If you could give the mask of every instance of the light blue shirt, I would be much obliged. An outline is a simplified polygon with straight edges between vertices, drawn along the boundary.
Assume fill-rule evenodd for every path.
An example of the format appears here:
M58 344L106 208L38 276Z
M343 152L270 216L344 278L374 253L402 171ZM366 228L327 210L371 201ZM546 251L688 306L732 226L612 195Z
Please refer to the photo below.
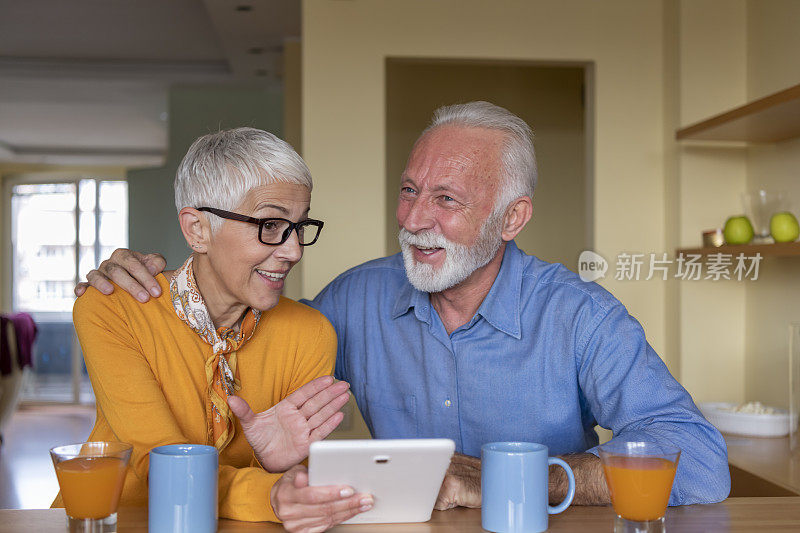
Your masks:
M720 433L701 415L686 390L675 380L647 341L642 327L613 295L595 283L586 283L561 264L551 264L523 253L512 241L507 246L498 276L474 318L448 335L427 294L415 289L408 283L400 254L364 263L335 278L309 305L319 309L332 323L338 335L337 378L348 381L367 425L375 438L445 437L454 440L458 452L479 457L482 444L494 441L528 441L546 444L551 455L594 451L598 443L595 424L612 430L615 438L651 441L669 441L682 450L670 505L717 502L727 497L730 487L726 445Z

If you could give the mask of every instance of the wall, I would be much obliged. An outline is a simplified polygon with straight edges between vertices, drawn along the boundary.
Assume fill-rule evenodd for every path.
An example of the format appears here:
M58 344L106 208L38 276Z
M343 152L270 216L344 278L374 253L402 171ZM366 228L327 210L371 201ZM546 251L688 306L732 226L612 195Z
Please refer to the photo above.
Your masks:
M274 133L280 137L282 133L282 100L280 91L254 88L174 87L169 92L169 147L165 165L159 168L134 170L128 171L130 211L130 248L139 251L158 251L167 258L168 268L177 268L189 254L189 250L178 227L173 185L176 170L191 143L199 136L222 129L244 126L260 128Z
M408 156L418 135L430 122L434 110L443 104L479 100L486 100L509 109L533 126L538 160L539 178L535 194L533 219L516 239L517 244L524 250L548 261L563 263L574 270L581 251L587 248L586 180L584 158L585 151L583 91L584 67L526 65L501 62L464 62L396 59L389 58L386 67L386 151L387 157L386 214L386 254L400 252L395 212L402 173Z
M746 0L682 0L678 5L678 105L676 110L679 124L685 126L744 103L747 97L745 80L747 42L745 30ZM678 281L679 301L677 305L679 325L680 380L697 401L742 401L744 397L745 323L745 286L743 282L709 281ZM746 183L746 149L742 146L689 143L682 142L677 147L678 244L684 247L700 246L702 230L721 227L728 216L741 212L740 194Z
M762 275L757 284L748 285L746 296L746 373L745 392L747 400L755 400L782 407L788 406L788 323L800 321L800 258L768 258L762 264ZM797 52L800 48L800 3L793 0L749 0L747 8L748 55L747 60L747 99L756 99L800 83L800 63L797 59ZM800 216L800 182L797 177L800 166L800 138L775 144L749 147L747 155L747 190L754 190L759 188L786 192L790 200L789 208L796 216Z
M594 87L590 87L594 123L589 130L594 184L592 238L596 249L612 262L620 251L665 251L663 68L663 3L639 0L535 2L461 0L423 1L349 1L305 0L303 6L303 152L317 181L315 189L315 213L326 222L326 238L307 254L311 260L303 265L304 294L311 297L337 274L361 262L384 255L387 245L384 219L386 210L385 63L387 57L507 60L593 64ZM604 283L644 325L649 340L668 362L677 355L665 352L664 282L618 282L608 278Z

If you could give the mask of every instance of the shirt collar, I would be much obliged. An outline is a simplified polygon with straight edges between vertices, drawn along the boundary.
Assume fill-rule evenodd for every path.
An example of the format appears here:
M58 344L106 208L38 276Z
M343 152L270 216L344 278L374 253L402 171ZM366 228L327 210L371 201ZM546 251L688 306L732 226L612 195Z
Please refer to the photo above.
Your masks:
M520 298L522 279L523 261L522 254L513 240L506 244L503 258L499 272L489 292L480 306L477 312L481 316L495 328L517 339L521 339Z
M423 307L427 308L429 304L429 294L416 289L410 284L406 278L404 283L399 293L392 312L392 318L396 318L408 312L413 306L419 319L426 321L421 313Z
M495 328L517 339L521 338L520 303L520 296L522 280L523 258L514 241L509 241L506 246L500 269L490 291L476 312ZM396 318L408 312L410 308L414 307L416 317L423 321L428 322L431 313L427 312L430 302L428 293L417 290L406 280L398 296L392 312L392 317Z

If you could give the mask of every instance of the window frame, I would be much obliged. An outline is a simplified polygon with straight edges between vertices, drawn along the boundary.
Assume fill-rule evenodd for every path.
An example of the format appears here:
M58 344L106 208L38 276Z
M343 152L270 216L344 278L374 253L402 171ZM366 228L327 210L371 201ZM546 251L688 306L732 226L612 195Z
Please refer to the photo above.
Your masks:
M14 311L14 282L12 236L12 200L13 188L18 185L31 185L61 183L74 183L76 192L76 202L74 212L74 218L76 230L75 249L75 273L74 284L80 280L80 213L79 198L81 181L90 179L96 181L95 222L95 255L99 247L99 184L103 181L128 181L124 175L114 175L106 171L95 172L87 171L50 171L46 172L8 174L2 177L2 187L3 231L0 237L5 245L2 248L2 296L0 300L5 310ZM73 334L71 354L72 403L76 404L80 403L81 361L82 357L77 337ZM31 312L34 318L46 318L71 322L71 311L69 312ZM130 213L130 199L128 195L128 213ZM130 225L127 231L130 235Z

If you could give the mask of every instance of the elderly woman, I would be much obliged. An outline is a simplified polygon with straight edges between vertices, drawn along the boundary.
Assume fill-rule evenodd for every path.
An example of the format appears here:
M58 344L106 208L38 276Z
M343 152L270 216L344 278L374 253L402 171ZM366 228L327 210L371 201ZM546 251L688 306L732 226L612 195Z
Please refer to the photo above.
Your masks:
M120 505L146 505L149 449L175 443L206 443L219 449L219 516L248 521L285 520L292 529L316 527L333 505L339 522L372 505L369 496L354 494L349 487L308 488L304 466L298 466L281 475L306 457L310 442L326 437L343 418L339 410L348 399L347 383L334 383L331 374L336 352L336 335L320 312L280 296L288 271L301 259L303 247L314 244L324 223L308 218L312 181L307 166L289 145L269 133L246 127L203 136L190 147L178 170L175 182L175 197L180 228L193 253L179 269L158 276L162 296L143 304L121 290L106 298L93 288L76 301L73 318L97 401L97 419L89 440L119 440L133 444L133 454Z

